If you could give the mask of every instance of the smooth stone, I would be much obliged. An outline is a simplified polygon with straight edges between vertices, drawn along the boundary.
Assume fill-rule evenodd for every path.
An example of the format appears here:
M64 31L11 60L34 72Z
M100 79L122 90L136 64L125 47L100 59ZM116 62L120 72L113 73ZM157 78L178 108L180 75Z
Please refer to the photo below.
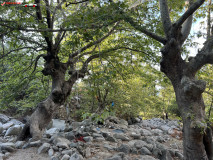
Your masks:
M43 145L38 148L38 154L44 153L48 151L50 147L50 144L48 143L43 143Z
M5 136L18 135L19 135L20 132L22 128L20 125L15 125L11 127L6 131L6 132Z
M66 154L60 159L63 160L69 160L70 158L70 156Z

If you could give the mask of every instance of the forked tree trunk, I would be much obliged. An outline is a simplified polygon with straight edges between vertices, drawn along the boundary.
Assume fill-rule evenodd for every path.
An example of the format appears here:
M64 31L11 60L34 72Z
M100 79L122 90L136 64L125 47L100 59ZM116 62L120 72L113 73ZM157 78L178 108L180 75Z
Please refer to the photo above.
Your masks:
M46 59L45 68L42 72L45 75L51 75L52 79L52 90L48 98L38 104L37 107L24 127L18 138L20 140L24 140L27 138L31 137L34 139L32 140L37 140L41 138L45 129L51 120L54 112L64 103L66 99L70 94L73 84L76 82L77 78L76 76L71 77L69 81L65 81L65 73L66 69L63 65L63 64L53 58L49 58L51 59Z
M205 82L201 80L197 80L194 73L190 71L188 62L185 62L181 57L181 46L179 42L173 39L171 39L164 47L161 51L162 52L161 71L164 72L171 81L175 91L177 103L182 116L183 124L183 140L184 160L212 160L212 154L213 150L212 145L212 138L211 129L207 125L207 121L205 113L205 105L203 100L202 95L205 89Z

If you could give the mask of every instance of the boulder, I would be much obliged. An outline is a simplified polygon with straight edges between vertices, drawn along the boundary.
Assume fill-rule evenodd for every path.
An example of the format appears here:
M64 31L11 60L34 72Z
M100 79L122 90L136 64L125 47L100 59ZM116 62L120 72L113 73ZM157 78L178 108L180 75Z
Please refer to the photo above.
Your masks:
M54 135L54 134L58 134L60 130L57 128L51 128L48 130L46 130L46 135L50 137Z
M3 128L6 130L15 124L12 122L8 122L4 124L3 123Z
M18 136L22 128L20 125L15 125L11 127L6 131L6 132L5 136L9 136L14 135Z
M6 142L8 143L4 143L0 144L0 148L2 150L0 151L5 150L9 152L14 152L15 150L15 144L11 142Z

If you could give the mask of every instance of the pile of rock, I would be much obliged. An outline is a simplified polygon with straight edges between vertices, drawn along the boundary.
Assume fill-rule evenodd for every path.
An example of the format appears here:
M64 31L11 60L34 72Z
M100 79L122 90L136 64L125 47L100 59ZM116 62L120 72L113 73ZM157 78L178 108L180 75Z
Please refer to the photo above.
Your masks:
M181 128L178 121L174 121L164 120L156 118L148 120L142 120L138 119L137 123L130 125L125 120L114 117L110 117L105 121L104 125L97 125L88 119L81 122L73 122L69 125L62 120L53 119L52 122L47 129L41 140L37 141L33 141L29 140L28 142L22 141L16 141L16 137L20 131L23 124L20 122L4 115L0 115L0 121L4 124L1 124L0 129L2 136L0 140L0 148L1 152L0 157L7 157L12 152L19 148L38 147L38 154L47 153L51 160L154 160L158 159L162 160L183 159L183 157L180 145L176 144L181 138ZM173 144L168 144L171 142L176 142Z

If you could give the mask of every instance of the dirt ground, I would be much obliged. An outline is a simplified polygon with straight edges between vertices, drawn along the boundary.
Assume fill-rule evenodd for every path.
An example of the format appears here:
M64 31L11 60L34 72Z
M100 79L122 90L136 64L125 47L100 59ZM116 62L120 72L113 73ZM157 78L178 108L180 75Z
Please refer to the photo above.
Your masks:
M3 160L50 160L49 156L46 154L38 154L37 152L37 148L31 147L33 148L22 149L18 149L16 152L12 153L11 152L11 156L10 154L9 157Z

